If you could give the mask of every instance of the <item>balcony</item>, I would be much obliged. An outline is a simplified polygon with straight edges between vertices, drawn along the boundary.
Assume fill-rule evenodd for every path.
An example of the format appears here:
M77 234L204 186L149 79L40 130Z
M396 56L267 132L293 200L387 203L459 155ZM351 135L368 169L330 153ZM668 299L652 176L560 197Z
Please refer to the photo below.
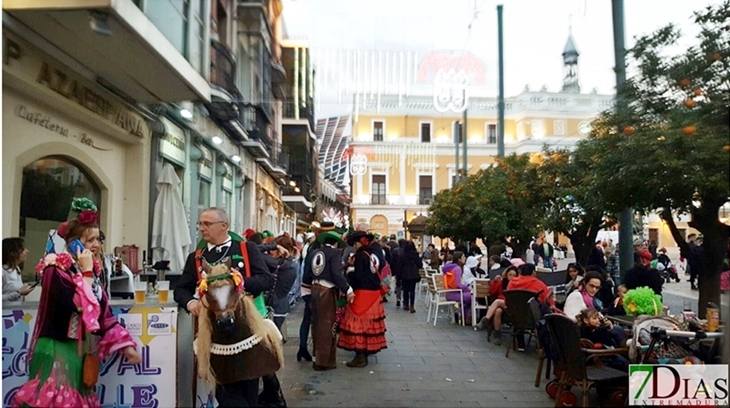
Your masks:
M387 205L388 203L388 196L385 194L371 194L369 203L372 205Z
M268 158L257 158L256 161L260 163L268 174L275 179L282 179L286 177L289 163L288 153L284 151L279 143L273 143ZM276 134L274 134L274 139L276 139Z
M315 191L310 182L308 182L304 176L297 176L291 175L289 179L295 183L295 187L289 184L282 188L282 200L298 213L303 214L307 214L310 210L314 208L314 204L310 201L315 195Z
M418 200L418 204L421 205L425 205L430 206L433 202L433 195L431 194L420 194Z
M236 85L235 77L236 73L236 63L233 55L224 44L218 41L211 40L211 67L210 76L211 82L214 87L212 91L212 96L217 96L229 102L241 98Z
M108 87L132 101L140 103L150 103L210 100L210 84L163 33L161 29L131 0L104 0L92 1L58 0L50 1L5 0L2 5L3 11L3 27L34 43L38 48L57 49L75 64L83 64L84 68L98 75L98 80L108 83ZM178 15L168 15L165 25L169 27L178 27L184 31L184 19ZM6 78L6 82L12 82L14 78Z
M243 142L243 146L256 158L265 158L270 159L273 143L272 139L268 132L270 128L267 117L260 106L247 105L240 108L240 122L247 133L249 137L248 141Z

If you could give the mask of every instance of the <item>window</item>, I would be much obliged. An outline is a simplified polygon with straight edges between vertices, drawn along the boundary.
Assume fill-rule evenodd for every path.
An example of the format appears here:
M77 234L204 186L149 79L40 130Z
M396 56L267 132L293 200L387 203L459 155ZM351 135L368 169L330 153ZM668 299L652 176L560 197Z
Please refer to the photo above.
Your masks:
M431 139L431 123L421 123L420 126L421 142L426 143L430 143Z
M433 196L432 175L419 175L419 205L430 205L432 202Z
M460 122L456 121L452 122L452 140L456 143L460 143L463 141L462 130L462 126Z
M659 236L658 232L659 232L657 228L650 228L649 231L649 239L650 243L653 242L654 244L658 244L659 240Z
M371 204L387 204L386 199L386 175L372 175L371 188Z
M75 197L86 197L95 203L98 209L102 210L101 195L101 190L92 177L68 158L55 156L50 156L38 160L23 168L20 210L20 217L19 236L25 240L25 245L29 250L32 257L25 264L21 275L26 280L31 280L34 276L33 263L29 261L43 256L49 231L58 227L59 223L67 220L72 202Z
M187 53L187 58L195 70L199 72L203 72L204 61L205 29L205 1L201 0L188 0L186 3L190 9L189 42Z
M374 121L373 124L373 141L383 141L384 131L384 123L381 121Z
M490 144L496 144L497 142L497 125L495 124L487 124L486 135L487 143Z
M141 7L144 13L149 19L181 54L187 59L197 72L204 73L204 59L206 46L205 42L206 26L206 15L205 11L207 0L136 0L135 4Z

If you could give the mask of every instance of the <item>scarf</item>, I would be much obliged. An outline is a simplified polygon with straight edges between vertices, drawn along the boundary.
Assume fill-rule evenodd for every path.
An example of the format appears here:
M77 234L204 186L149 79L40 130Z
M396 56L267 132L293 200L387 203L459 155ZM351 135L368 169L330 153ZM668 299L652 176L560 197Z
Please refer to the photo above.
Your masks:
M588 308L593 308L599 310L603 309L603 305L600 299L590 296L585 289L581 289L580 292L583 298L583 300L585 304Z

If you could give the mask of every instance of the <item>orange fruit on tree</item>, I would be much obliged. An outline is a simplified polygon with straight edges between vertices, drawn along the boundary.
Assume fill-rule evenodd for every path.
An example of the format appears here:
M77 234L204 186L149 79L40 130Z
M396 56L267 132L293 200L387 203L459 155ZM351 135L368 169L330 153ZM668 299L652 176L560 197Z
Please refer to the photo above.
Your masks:
M715 61L717 61L721 59L721 54L717 52L715 52L710 56L710 60L714 62Z
M691 82L688 78L684 78L679 81L680 86L684 88L688 87L691 83Z
M696 132L696 128L697 127L690 125L683 127L683 133L688 136L693 134Z
M729 145L725 145L723 146L723 150L726 152L730 152L730 143Z
M703 94L703 90L699 88L698 88L693 91L694 96L701 96Z
M632 126L628 126L624 128L624 133L627 135L633 135L631 134L635 133L635 128Z
M696 102L692 99L687 99L684 103L685 106L690 109L696 106Z

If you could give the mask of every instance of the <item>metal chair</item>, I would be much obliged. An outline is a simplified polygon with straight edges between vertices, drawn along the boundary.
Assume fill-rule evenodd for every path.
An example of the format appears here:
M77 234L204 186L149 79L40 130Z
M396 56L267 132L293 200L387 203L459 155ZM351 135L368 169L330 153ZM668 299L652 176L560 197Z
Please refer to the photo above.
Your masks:
M571 386L579 386L582 391L582 406L588 406L588 393L590 389L608 381L620 380L628 385L628 373L603 365L589 365L588 363L607 356L626 355L627 349L607 349L593 350L582 347L580 332L578 325L568 317L557 314L548 314L545 318L550 334L558 352L558 358L563 368L555 401L555 407L568 403L575 405L577 397L564 388ZM626 402L627 393L623 388L613 393L612 398Z
M477 310L488 310L487 298L489 294L489 279L475 279L472 283L471 288L472 299L471 306L472 326L476 328L478 321ZM485 300L485 305L478 304L477 299L484 298Z
M529 336L526 346L528 345L535 334L535 330L536 326L528 301L536 295L534 292L525 290L504 290L506 311L510 328L510 342L507 348L506 357L509 358L510 349L516 348L516 337L528 334Z
M452 311L455 306L460 305L462 313L461 325L464 325L463 312L463 293L461 289L446 289L445 287L443 274L433 274L429 282L429 289L431 293L431 298L429 305L427 319L427 324L429 321L432 308L434 312L433 316L434 322L432 323L436 326L439 308L442 306L449 306L450 314L452 317L453 315ZM446 293L459 293L460 297L460 301L450 301L445 298Z

